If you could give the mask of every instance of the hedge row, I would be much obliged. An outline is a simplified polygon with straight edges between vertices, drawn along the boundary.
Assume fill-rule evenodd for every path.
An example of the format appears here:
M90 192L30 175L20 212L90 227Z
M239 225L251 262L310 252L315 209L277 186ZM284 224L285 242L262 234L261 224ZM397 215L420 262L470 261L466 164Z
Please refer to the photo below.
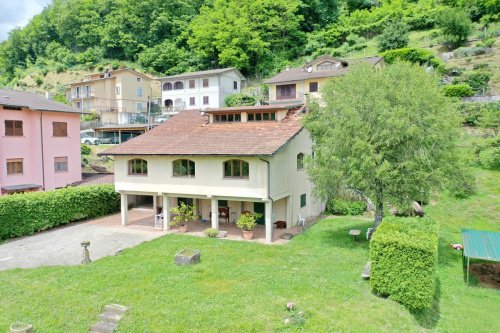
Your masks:
M0 197L0 240L27 235L74 221L101 216L116 212L120 209L120 199L119 194L115 192L113 185L94 185L96 186L72 187L50 191L8 195Z
M328 204L327 208L330 213L336 215L362 215L366 208L366 203L363 201L358 201L338 199L332 199Z
M370 281L373 292L379 295L390 298L402 304L410 310L420 310L429 308L432 304L436 286L436 269L438 254L438 227L434 220L427 217L423 218L404 218L390 217L385 219L373 235L370 244L371 272Z
M388 64L391 64L397 61L404 61L414 63L421 65L429 65L433 67L439 71L444 71L444 62L433 54L432 52L426 49L416 48L402 48L400 49L391 50L383 52L381 55Z

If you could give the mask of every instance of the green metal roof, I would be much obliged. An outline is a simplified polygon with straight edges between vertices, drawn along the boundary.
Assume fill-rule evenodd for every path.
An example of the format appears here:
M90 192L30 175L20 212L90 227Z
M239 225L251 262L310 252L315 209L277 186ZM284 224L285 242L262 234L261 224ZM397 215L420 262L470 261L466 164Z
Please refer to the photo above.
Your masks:
M464 245L464 257L494 261L500 261L500 232L486 231L474 230L470 230L462 229L462 237Z

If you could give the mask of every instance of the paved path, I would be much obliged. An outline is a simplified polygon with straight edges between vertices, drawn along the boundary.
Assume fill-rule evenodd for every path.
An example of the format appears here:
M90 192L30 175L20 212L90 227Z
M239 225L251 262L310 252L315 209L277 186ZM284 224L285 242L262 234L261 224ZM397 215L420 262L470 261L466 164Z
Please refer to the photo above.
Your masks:
M117 214L102 218L74 224L42 232L29 236L9 241L0 245L0 270L16 268L30 268L42 266L65 265L75 265L80 264L82 257L81 241L86 240L91 242L89 249L92 260L115 254L119 251L166 234L166 232L154 230L153 213L152 209L143 209L139 208L129 211L129 218L132 222L130 226L124 227L120 225L120 215Z

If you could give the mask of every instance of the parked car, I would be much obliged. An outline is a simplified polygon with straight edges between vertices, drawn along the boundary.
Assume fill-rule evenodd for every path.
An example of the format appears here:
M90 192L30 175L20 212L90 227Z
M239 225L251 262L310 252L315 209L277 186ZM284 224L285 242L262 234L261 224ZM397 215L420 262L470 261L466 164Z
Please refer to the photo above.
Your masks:
M119 139L116 137L107 137L105 138L101 138L100 141L101 144L119 144Z
M100 139L95 137L87 136L83 136L85 137L81 137L81 142L82 144L93 145L99 145L100 143Z
M155 120L156 123L162 123L166 121L170 118L170 115L160 115L162 116L158 116Z

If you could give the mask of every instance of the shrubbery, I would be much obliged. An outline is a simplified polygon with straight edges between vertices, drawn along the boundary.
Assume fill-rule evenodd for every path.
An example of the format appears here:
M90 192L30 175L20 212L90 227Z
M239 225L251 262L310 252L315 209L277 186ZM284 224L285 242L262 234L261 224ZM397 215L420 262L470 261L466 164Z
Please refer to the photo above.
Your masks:
M94 186L72 187L50 191L8 195L0 197L0 240L32 234L39 231L48 229L74 221L101 216L116 212L120 209L120 198L113 185L96 185Z
M442 60L438 58L430 51L425 49L415 48L400 48L402 49L390 50L382 53L381 55L388 64L391 64L398 60L403 61L414 63L421 65L427 64L435 68L440 70L444 70L444 64Z
M453 56L456 58L462 58L480 55L484 54L488 51L485 47L460 47L453 51Z
M496 136L497 137L486 138L477 140L473 144L473 151L476 163L484 168L489 169L500 169L500 137Z
M489 72L479 71L472 71L474 72L470 72L465 75L465 83L467 83L472 89L475 93L483 93L483 94L487 91L489 86L488 85L491 75Z
M390 217L385 219L373 235L370 244L371 272L370 281L372 289L376 294L393 299L411 310L421 310L431 307L436 287L436 269L438 254L438 227L436 222L429 218L402 218Z
M443 91L445 96L452 97L469 97L474 95L474 93L472 89L468 84L464 83L460 84L455 84L444 86Z
M339 215L362 215L366 208L365 202L361 201L352 200L338 199L332 199L328 204L327 210L332 214Z
M241 106L252 106L256 104L257 100L255 96L242 93L238 93L227 96L224 101L226 107Z

